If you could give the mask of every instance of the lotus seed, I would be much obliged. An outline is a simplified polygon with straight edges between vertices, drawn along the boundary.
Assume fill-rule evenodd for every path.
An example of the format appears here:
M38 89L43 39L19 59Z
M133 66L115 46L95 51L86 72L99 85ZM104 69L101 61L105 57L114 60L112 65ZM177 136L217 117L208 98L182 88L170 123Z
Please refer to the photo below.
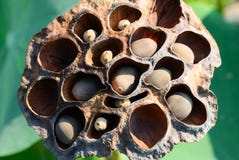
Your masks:
M107 50L103 52L100 58L101 63L105 65L106 64L112 60L113 56L113 55L112 51L108 50Z
M170 81L171 81L172 77L170 70L169 70L165 68L160 68L155 70L148 76L147 76L145 80L146 82L151 84L158 88L162 88L165 85Z
M180 92L176 92L168 97L167 100L169 107L177 118L177 119L182 120L183 120L188 117L192 110L193 104L192 100L187 94Z
M107 126L107 120L105 118L101 117L100 117L96 119L94 125L95 129L98 131L102 131L106 130Z
M129 20L125 19L124 19L120 21L118 25L118 29L122 31L123 30L126 28L131 24Z
M70 116L66 115L65 115L61 117L60 117L56 123L55 128L55 130L56 136L61 143L65 145L69 145L73 143L77 136L79 132L79 127L78 123L76 119Z
M83 37L84 41L89 42L93 42L96 38L97 34L96 31L92 30L94 29L90 29L86 31L85 31L83 35Z
M90 99L99 89L99 84L95 80L90 77L85 77L80 79L74 84L74 85L72 89L72 93L75 99L82 101L86 101Z
M130 106L131 103L129 99L117 99L116 101L115 99L114 106L118 108L124 107L126 107Z
M144 38L137 40L132 43L132 50L135 55L143 58L147 58L153 56L157 49L157 43L153 40L149 38Z
M125 67L121 67L118 71L117 70L113 77L112 82L112 86L115 91L120 94L128 94L133 91L133 90L135 87L135 83L138 76L137 69L133 67L129 66L123 66Z
M175 43L172 47L172 49L176 55L177 55L181 58L188 63L193 64L194 62L194 54L192 50L187 45L180 43Z

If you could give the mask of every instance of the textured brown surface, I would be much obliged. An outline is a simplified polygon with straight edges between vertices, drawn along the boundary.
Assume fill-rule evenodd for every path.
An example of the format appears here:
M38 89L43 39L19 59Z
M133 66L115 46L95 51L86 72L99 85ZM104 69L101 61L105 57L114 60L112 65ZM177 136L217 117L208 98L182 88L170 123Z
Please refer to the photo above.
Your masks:
M29 45L26 60L26 66L18 94L20 106L28 122L44 140L46 146L59 160L72 160L78 157L86 157L94 155L101 156L107 156L114 150L118 150L126 154L132 160L145 159L159 159L172 150L174 145L184 141L188 142L199 141L215 124L217 117L217 103L215 95L209 90L210 82L214 69L221 64L218 47L213 38L193 12L184 2L177 0L84 0L62 16L58 17L44 29L33 37ZM72 144L63 145L55 133L55 124L60 117L67 115L76 119L80 129L77 137ZM175 92L183 92L190 96L193 103L192 111L188 117L179 121L168 107L167 98ZM120 95L112 86L112 81L116 72L123 66L131 66L138 71L137 78L129 93ZM132 42L142 38L150 38L157 43L157 51L150 57L143 58L135 55L132 51L131 46ZM84 101L76 100L71 91L76 81L89 78L99 86L94 90L84 90L93 96ZM168 69L172 75L172 80L160 88L145 82L145 78L154 70L162 67ZM194 63L192 64L186 62L171 50L174 43L182 43L188 46L194 53ZM108 120L106 131L97 131L94 127L94 122L99 116ZM83 40L83 33L89 29L94 29L97 33L97 38L92 42L88 43ZM100 62L101 53L110 49L113 53L113 59L105 65ZM127 19L132 23L128 27L121 31L116 27L121 19ZM119 99L126 99L130 103L126 103L120 107L116 105ZM142 46L143 49L148 46Z

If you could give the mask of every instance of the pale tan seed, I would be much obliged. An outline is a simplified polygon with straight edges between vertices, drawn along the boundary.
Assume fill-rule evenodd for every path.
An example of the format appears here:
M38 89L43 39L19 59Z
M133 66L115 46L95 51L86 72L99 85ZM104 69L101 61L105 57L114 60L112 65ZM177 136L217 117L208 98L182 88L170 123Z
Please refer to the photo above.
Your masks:
M151 74L146 77L145 81L148 83L153 85L158 88L162 88L164 86L170 81L171 81L172 77L170 70L169 70L165 68L158 68L160 69L155 69Z
M73 143L77 136L79 132L79 125L76 119L70 116L66 115L61 117L60 117L56 123L55 128L55 133L57 138L61 143L65 145L69 145Z
M194 62L194 54L192 50L187 45L180 43L177 43L173 44L172 48L173 52L181 58L188 63L193 64Z
M172 111L178 120L183 120L189 116L191 112L193 107L193 103L191 98L187 94L180 92L176 92L168 97L167 100L169 107Z
M137 69L133 68L135 67L127 66L123 66L125 67L122 67L117 71L116 72L113 76L112 82L112 86L115 91L120 94L128 94L133 91L133 90L135 87L136 77L137 79L138 75Z
M131 24L129 20L125 19L124 19L120 21L118 25L118 29L122 31L123 30L126 28Z
M92 30L94 29L90 29L86 31L85 31L83 35L83 38L85 42L93 42L96 38L97 34L96 31Z
M111 61L113 57L113 54L111 50L107 50L103 52L100 58L101 63L105 65Z
M149 38L144 38L137 40L133 42L131 48L132 46L132 52L137 56L144 58L148 58L153 56L157 49L157 43L153 40Z
M98 131L102 131L106 130L107 126L107 120L105 118L101 117L100 117L96 119L94 125L95 129Z

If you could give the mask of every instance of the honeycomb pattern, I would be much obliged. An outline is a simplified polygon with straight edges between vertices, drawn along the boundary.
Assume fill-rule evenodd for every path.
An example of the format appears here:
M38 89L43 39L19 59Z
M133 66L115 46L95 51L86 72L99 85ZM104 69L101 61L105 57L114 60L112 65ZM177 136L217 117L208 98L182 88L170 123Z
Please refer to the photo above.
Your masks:
M63 160L74 159L78 157L101 156L108 156L114 149L124 153L132 160L141 159L147 160L159 159L172 150L173 146L183 141L192 142L200 140L215 124L217 117L217 103L216 98L209 88L214 69L220 66L220 57L218 48L214 40L190 8L181 0L151 0L147 1L139 0L83 0L64 15L58 17L44 29L33 37L29 45L27 56L26 66L18 93L20 107L28 122L44 140L46 147L55 154L58 159Z

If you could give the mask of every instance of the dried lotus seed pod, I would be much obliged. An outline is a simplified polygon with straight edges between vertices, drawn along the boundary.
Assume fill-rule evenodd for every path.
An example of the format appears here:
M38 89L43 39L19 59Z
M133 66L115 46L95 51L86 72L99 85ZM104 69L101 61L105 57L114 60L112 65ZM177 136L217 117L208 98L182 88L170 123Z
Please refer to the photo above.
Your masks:
M124 19L120 21L118 25L118 29L122 31L123 30L129 26L130 25L130 21L126 19Z
M98 131L102 131L106 130L107 126L107 120L105 118L101 117L100 117L96 119L94 125L95 129Z
M159 88L163 87L165 85L169 82L170 82L172 78L171 71L167 70L169 69L164 68L161 68L153 70L151 74L147 76L145 80L146 82L155 86Z
M144 38L137 40L132 43L132 52L136 55L143 58L147 58L153 56L157 49L157 43L153 40L149 38Z
M96 31L92 30L94 29L90 29L86 31L85 31L83 35L83 37L84 41L88 42L92 42L96 39L97 35Z
M45 146L60 160L74 160L80 158L87 158L91 156L108 157L113 151L118 150L128 156L130 160L160 160L173 149L174 145L183 142L193 142L201 140L216 123L217 115L217 100L210 88L211 79L215 68L219 67L221 63L218 47L215 41L189 6L180 0L82 0L78 4L63 15L58 17L33 37L29 44L26 60L26 64L18 94L19 103L22 111L28 122L43 139Z
M169 107L173 112L178 119L181 120L186 119L184 118L188 117L192 110L193 104L192 100L187 94L180 92L176 92L178 93L175 93L171 95L167 98L167 101L169 105Z
M66 115L65 115L61 117L57 120L55 127L55 133L58 139L61 143L65 145L69 145L73 143L77 136L79 132L79 126L76 119L70 116Z
M138 72L136 68L129 66L123 66L113 75L112 84L113 89L118 93L124 95L128 94L134 90L136 84L136 80L138 76Z
M194 63L194 54L192 50L186 45L181 43L174 43L172 47L172 49L176 55L177 55L184 60L185 60L185 62L192 64Z
M108 50L107 50L103 52L100 58L101 63L105 65L106 64L112 60L113 56L113 55L112 51Z

